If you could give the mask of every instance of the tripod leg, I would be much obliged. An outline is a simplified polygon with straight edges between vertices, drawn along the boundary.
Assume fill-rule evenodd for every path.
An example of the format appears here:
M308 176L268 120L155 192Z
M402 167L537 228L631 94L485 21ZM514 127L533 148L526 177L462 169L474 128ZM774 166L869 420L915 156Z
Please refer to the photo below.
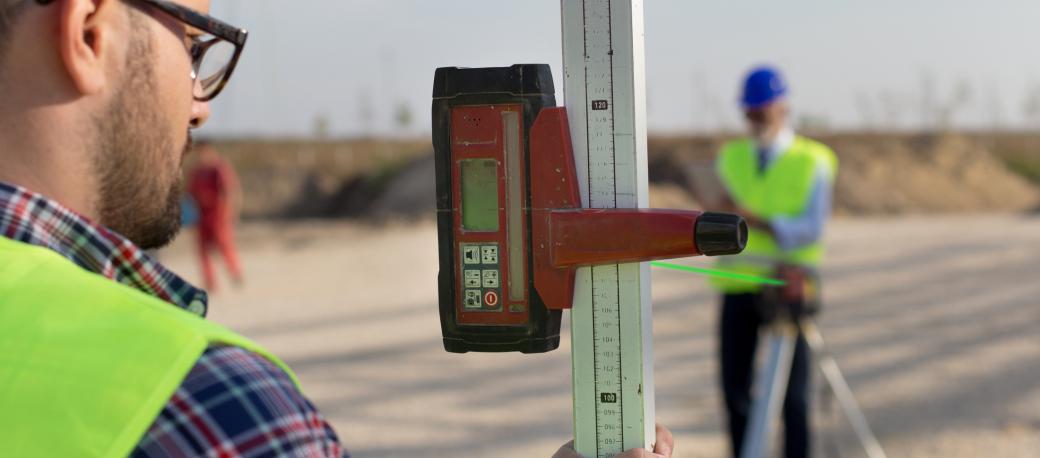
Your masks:
M768 329L766 341L769 347L768 359L763 370L763 377L758 378L759 392L753 403L742 447L741 458L764 458L769 447L769 443L772 436L772 427L779 416L786 392L797 335L796 329L790 324L777 322Z
M812 320L804 320L801 324L802 331L811 349L818 359L819 366L841 409L849 421L869 458L886 458L886 455L877 439L871 430L867 421L853 395L834 358L825 349L825 345L821 333Z
M838 422L839 413L837 411L840 407L835 406L834 395L829 385L824 384L817 386L819 399L819 409L822 419L825 419L828 429L833 430ZM837 439L831 430L827 435L820 434L822 447L823 456L832 457L837 457L841 456L841 448Z

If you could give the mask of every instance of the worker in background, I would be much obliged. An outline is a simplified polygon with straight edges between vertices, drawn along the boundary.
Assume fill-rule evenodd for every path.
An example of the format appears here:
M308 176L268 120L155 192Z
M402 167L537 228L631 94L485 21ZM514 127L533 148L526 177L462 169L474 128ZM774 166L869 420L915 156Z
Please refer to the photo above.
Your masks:
M242 271L235 243L234 227L238 212L241 207L241 192L238 179L232 166L218 154L215 148L209 142L199 142L195 149L197 156L189 176L188 191L198 211L197 234L197 249L206 290L212 293L216 291L216 274L210 254L214 249L218 250L223 258L234 283L239 286L242 281Z
M210 0L0 0L0 373L0 455L13 457L236 456L347 456L331 426L302 393L296 376L284 363L257 344L205 319L208 296L144 253L167 244L180 229L181 163L191 147L191 132L209 119L209 103L228 81L245 44L246 32L207 15ZM671 450L671 436L666 434L660 449ZM624 456L649 456L638 450Z
M749 236L746 249L740 255L720 258L720 267L725 270L765 277L780 276L793 288L802 288L801 282L812 277L823 256L822 232L830 213L833 186L837 170L836 156L828 146L796 134L789 125L788 85L778 70L767 65L752 70L746 77L741 102L751 137L726 143L717 157L716 170L729 197L721 209L741 214L749 223ZM764 288L758 284L718 278L711 281L722 294L720 334L721 378L734 456L739 456L752 403L751 390L760 327L769 319L763 316ZM804 336L798 335L788 387L783 407L785 456L790 458L807 457L810 449L809 412L811 354Z

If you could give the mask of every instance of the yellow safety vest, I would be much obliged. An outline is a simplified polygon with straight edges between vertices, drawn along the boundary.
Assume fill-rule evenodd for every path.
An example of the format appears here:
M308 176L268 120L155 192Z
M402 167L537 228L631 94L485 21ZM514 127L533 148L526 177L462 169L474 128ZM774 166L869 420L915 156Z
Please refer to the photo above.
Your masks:
M298 385L295 375L282 362L250 340L146 294L84 270L50 250L0 237L0 455L15 457L126 457L135 447L207 347L214 345L235 346L250 350L281 366Z
M716 164L718 174L735 203L765 221L775 217L793 217L803 214L809 204L818 168L821 164L829 171L831 181L837 175L837 157L828 146L797 135L789 149L772 162L763 174L759 170L755 144L747 139L727 143L722 149ZM772 236L763 230L750 229L746 249L739 255L719 258L719 268L728 271L759 276L770 276L779 262L815 267L819 265L824 254L824 247L821 241L787 251L781 250ZM712 278L711 284L724 293L756 292L762 289L761 285L722 278Z

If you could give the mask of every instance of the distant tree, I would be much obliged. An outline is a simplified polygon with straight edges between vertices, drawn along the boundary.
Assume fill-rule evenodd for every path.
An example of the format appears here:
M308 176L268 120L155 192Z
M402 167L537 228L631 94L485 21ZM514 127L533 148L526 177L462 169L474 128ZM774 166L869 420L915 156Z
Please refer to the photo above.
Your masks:
M358 103L358 112L359 124L362 128L362 137L369 137L373 136L374 132L375 111L370 94L370 91L366 90L362 90L359 96Z
M929 72L925 70L921 70L919 74L919 94L920 100L919 111L921 127L924 130L930 130L935 128L939 112L937 98L937 90L935 77Z
M315 139L320 140L328 140L330 133L330 120L327 113L317 113L312 122L312 134Z
M968 105L972 98L974 92L970 83L966 79L961 79L955 86L949 98L943 103L937 105L935 119L936 123L936 127L946 130L952 128L955 116L960 110Z
M876 112L875 107L867 94L863 92L858 92L855 97L855 103L860 116L861 129L870 130L874 130L877 126L875 125L876 121Z
M1036 128L1040 127L1040 84L1034 82L1027 90L1023 100L1023 116L1030 128Z
M903 96L896 92L889 90L883 90L878 93L877 100L881 112L887 128L890 130L899 130L902 126L903 116L908 106L908 102Z
M394 120L400 134L406 131L411 127L414 117L410 105L406 102L400 102L395 111Z
M828 117L824 115L807 113L799 116L797 122L797 128L799 131L810 132L820 132L830 130L830 122Z
M724 104L715 92L710 89L707 79L702 71L698 70L692 75L693 85L693 93L694 111L700 115L695 115L695 122L701 130L705 131L726 132L734 130L729 113L736 110L730 110L728 105ZM696 121L699 116L700 121Z
M987 102L988 112L990 119L990 126L991 130L996 131L1001 130L1004 126L1004 121L1003 117L1004 107L997 86L991 82L988 87L987 94Z
M704 92L704 77L700 71L695 70L692 75L692 95L691 100L692 131L706 130L706 104L703 99L702 95Z

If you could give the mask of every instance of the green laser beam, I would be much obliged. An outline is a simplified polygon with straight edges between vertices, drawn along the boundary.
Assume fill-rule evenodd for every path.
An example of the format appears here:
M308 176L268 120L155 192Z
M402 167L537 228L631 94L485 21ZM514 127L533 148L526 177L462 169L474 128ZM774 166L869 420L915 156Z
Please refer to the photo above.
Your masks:
M720 270L701 268L683 265L660 262L651 262L652 266L669 269L690 272L716 277L768 285L783 286L787 283L781 280L738 273Z

